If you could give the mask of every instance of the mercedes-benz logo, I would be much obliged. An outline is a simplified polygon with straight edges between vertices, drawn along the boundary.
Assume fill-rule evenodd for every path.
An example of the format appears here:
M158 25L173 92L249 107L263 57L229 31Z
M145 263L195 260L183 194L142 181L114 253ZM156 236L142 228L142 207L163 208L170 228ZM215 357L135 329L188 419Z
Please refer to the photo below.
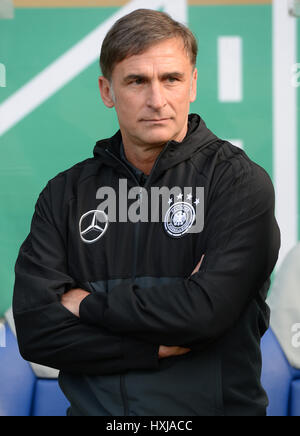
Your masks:
M107 229L109 224L108 217L104 211L98 210L93 210L86 213L80 218L79 225L79 230L80 236L83 242L90 244L97 242L105 233Z

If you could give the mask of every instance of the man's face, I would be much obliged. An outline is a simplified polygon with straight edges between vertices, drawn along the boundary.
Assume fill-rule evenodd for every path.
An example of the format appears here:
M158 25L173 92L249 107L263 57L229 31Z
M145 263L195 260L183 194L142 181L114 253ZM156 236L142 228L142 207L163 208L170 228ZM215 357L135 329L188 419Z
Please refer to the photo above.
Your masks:
M160 146L171 140L182 141L186 134L190 103L196 99L197 71L193 67L185 49L182 40L178 38L174 38L155 44L142 54L129 57L116 65L112 75L112 87L104 77L100 77L99 82L102 98L107 107L115 107L118 118L124 144L151 147Z

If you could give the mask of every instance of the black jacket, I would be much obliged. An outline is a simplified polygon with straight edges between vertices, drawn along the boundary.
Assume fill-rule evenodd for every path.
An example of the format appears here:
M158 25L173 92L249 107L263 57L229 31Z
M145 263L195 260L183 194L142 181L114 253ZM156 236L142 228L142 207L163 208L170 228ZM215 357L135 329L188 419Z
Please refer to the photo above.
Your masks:
M190 115L188 134L182 143L169 142L161 153L143 188L150 194L148 198L139 200L139 206L149 200L152 187L191 187L191 196L170 198L168 213L170 226L163 222L121 222L118 214L120 201L124 201L124 193L119 193L120 179L127 181L128 190L142 183L120 157L120 132L110 139L97 142L93 157L60 174L48 183L37 201L30 233L21 247L15 270L16 276L13 307L20 352L25 359L60 369L61 387L71 402L73 414L96 415L265 415L267 403L266 395L260 383L261 360L260 339L268 326L269 312L265 300L280 246L280 234L274 215L274 191L269 176L241 150L215 136L198 115ZM112 187L116 193L116 222L103 223L98 220L99 192L100 187ZM92 293L80 304L80 320L61 305L60 296L73 287L82 287ZM193 351L183 356L158 360L158 345L181 345L190 347ZM203 206L204 200L204 227L201 233L190 233L187 226L190 211ZM173 204L190 204L177 216ZM197 187L204 187L202 202L197 206ZM204 253L204 259L198 274L190 275ZM102 230L88 231L88 224L94 220ZM127 207L136 205L138 199L130 199Z

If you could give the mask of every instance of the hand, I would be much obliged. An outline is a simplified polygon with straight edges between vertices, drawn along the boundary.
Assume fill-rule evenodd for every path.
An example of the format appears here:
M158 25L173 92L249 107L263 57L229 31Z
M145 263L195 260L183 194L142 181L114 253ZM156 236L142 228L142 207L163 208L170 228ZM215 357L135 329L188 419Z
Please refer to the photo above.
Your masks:
M191 275L192 275L196 274L199 270L201 266L203 259L205 255L203 254L199 262L194 270Z
M165 346L161 345L159 348L159 353L158 355L159 359L164 358L170 357L183 355L186 354L191 351L191 349L178 346Z
M76 316L79 317L79 308L80 304L84 298L91 294L90 293L82 289L77 288L79 289L73 289L69 291L62 295L61 302L61 304Z

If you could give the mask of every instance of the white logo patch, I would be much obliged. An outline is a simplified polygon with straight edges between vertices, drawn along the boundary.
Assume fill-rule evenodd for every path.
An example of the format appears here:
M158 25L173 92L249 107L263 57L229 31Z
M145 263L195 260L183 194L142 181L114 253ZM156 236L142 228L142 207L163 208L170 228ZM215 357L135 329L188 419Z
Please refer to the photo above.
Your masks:
M81 239L84 243L91 244L97 242L105 233L107 229L109 224L108 217L103 211L99 210L93 210L84 214L81 218L79 222L79 231Z
M196 214L194 207L190 204L185 202L177 202L170 207L167 212L165 217L164 224L165 229L169 235L175 237L179 237L187 233L192 226L195 220Z

